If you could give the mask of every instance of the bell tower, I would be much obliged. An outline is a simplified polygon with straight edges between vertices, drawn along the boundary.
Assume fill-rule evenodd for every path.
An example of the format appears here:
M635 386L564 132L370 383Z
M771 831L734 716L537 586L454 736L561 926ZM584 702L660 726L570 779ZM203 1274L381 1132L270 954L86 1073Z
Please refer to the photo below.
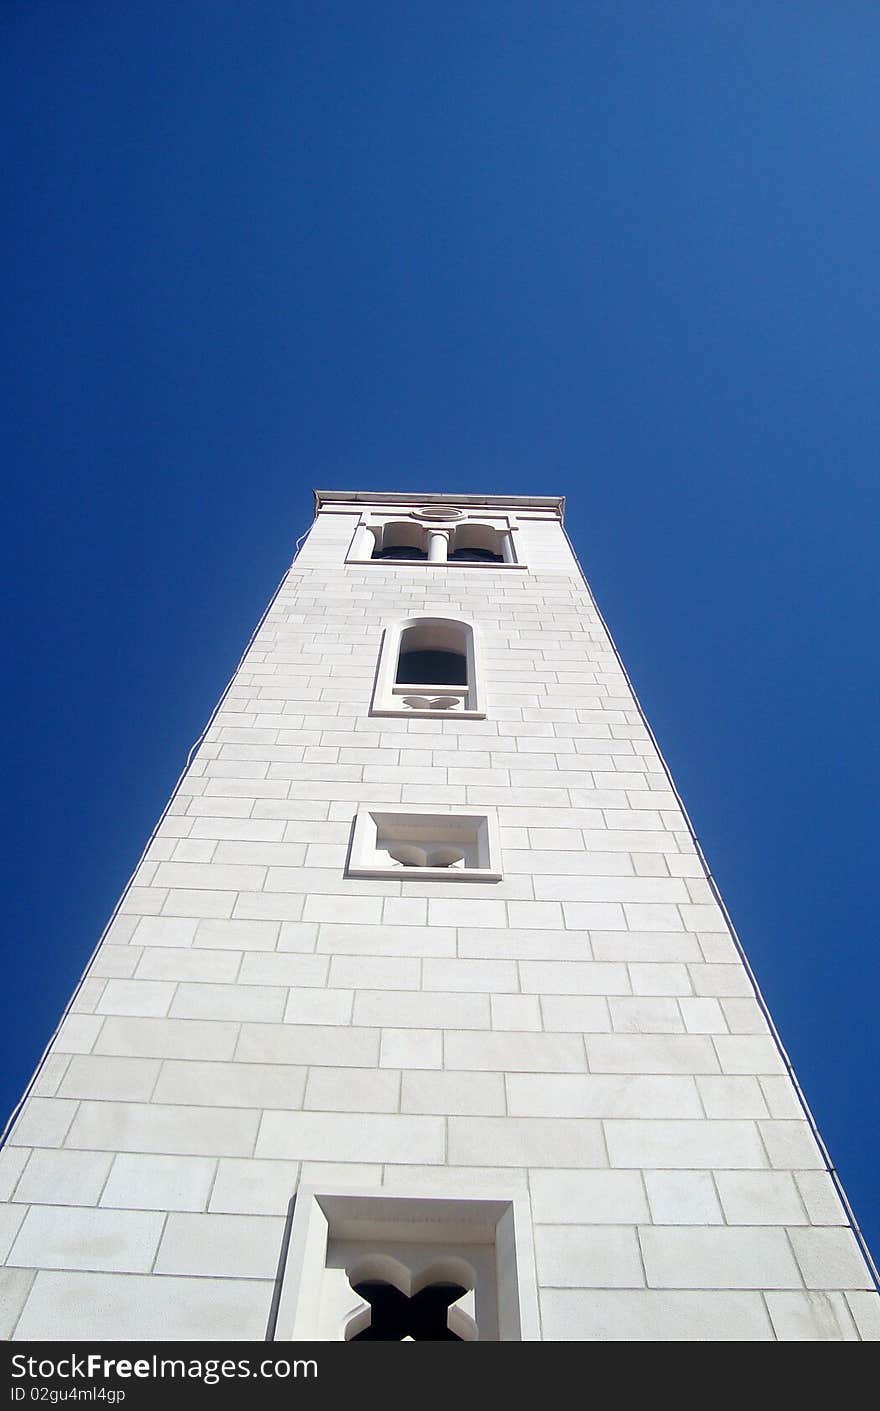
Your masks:
M13 1120L0 1159L0 1333L12 1339L647 1341L876 1340L880 1318L873 1272L670 777L565 533L560 497L316 491L312 528L253 636L145 850Z

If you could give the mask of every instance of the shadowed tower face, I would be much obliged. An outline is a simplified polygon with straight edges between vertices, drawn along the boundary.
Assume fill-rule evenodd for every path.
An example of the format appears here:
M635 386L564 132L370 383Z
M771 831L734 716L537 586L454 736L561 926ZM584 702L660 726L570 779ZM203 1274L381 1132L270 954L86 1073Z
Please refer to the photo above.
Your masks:
M868 1266L694 843L689 825L564 533L558 498L318 493L312 529L255 635L150 843L21 1107L0 1156L0 1334L17 1339L522 1340L859 1340L878 1336L877 1298Z

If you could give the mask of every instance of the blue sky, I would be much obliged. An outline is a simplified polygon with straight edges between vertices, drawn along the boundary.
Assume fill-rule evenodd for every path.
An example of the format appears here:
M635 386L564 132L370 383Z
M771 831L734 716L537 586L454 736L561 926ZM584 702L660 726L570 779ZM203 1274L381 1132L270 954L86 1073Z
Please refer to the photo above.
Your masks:
M8 802L3 814L8 986L0 1045L0 1106L14 1104L184 762L311 513L311 486L566 494L569 530L671 767L862 1226L880 1249L876 903L877 700L878 344L880 217L880 13L875 4L771 0L575 3L228 3L45 3L6 3L0 21L5 218L0 226L4 295L6 679L2 702Z

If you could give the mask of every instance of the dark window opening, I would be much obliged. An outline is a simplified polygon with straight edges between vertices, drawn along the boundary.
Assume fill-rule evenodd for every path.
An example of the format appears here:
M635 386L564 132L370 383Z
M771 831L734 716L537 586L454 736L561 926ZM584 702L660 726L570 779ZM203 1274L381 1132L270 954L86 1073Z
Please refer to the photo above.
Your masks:
M400 560L425 560L427 556L426 552L416 546L399 544L389 546L385 548L375 548L371 556L373 559Z
M465 562L503 562L503 555L484 548L472 547L454 548L448 557L450 561Z
M413 650L400 652L396 677L396 684L413 685L467 685L467 660L465 654L440 650Z
M467 1292L464 1287L453 1283L439 1282L428 1285L410 1298L389 1282L378 1280L367 1280L354 1285L354 1291L371 1306L371 1320L369 1326L353 1336L351 1340L372 1340L399 1341L409 1337L415 1340L437 1341L464 1340L447 1327L448 1308Z

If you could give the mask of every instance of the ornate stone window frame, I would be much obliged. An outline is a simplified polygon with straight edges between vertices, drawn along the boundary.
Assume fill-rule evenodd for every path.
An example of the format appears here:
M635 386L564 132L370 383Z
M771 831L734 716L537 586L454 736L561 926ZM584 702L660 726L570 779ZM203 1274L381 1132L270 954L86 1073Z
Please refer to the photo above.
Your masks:
M375 1270L410 1269L416 1285L423 1270L454 1270L467 1263L478 1272L477 1286L459 1323L465 1340L475 1340L465 1332L470 1312L476 1319L475 1341L540 1341L536 1271L529 1198L527 1192L488 1188L452 1195L447 1191L339 1188L302 1185L292 1203L288 1243L282 1256L276 1314L267 1336L272 1341L344 1341L354 1327L363 1326L364 1304L349 1284L350 1268ZM451 1313L449 1326L459 1331Z
M465 619L434 615L416 615L385 625L370 710L370 715L387 716L413 716L419 718L455 718L485 719L480 662L479 632L475 625ZM436 627L450 637L459 636L466 661L467 684L463 687L450 687L439 683L432 685L398 685L396 678L402 640L408 629Z
M502 880L501 854L497 819L493 812L458 809L434 810L416 805L393 804L359 809L355 815L350 852L346 872L347 876L396 880L434 880L446 882L490 882ZM412 853L461 849L464 856L464 866L405 864L390 857L389 846Z
M517 543L519 531L516 515L500 512L480 513L451 506L427 505L416 509L365 510L361 515L347 552L346 563L350 565L376 564L396 569L445 567L457 569L500 570L517 569L524 570L528 565L520 559ZM465 525L469 528L485 528L500 540L504 561L456 560L447 558L448 546L457 528ZM427 556L423 559L376 559L371 556L387 527L397 525L417 530L420 546Z

